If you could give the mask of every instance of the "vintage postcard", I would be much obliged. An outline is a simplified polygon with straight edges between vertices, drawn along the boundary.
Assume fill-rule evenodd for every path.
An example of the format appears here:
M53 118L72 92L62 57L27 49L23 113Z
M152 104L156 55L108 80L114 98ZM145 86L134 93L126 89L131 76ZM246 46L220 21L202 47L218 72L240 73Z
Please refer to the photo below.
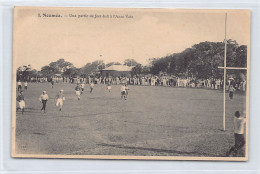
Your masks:
M112 8L55 7L14 7L13 40L13 73L12 106L12 157L27 158L74 158L97 159L132 159L155 160L203 160L248 161L249 86L250 26L250 10L170 9Z

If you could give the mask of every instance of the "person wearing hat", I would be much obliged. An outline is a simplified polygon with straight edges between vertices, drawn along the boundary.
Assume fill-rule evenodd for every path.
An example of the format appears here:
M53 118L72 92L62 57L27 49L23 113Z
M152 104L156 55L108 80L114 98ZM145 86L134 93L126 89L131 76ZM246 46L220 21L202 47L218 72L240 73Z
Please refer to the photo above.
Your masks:
M234 131L235 141L235 145L231 147L229 151L226 154L227 157L229 157L231 153L234 153L234 156L236 156L239 149L241 149L244 145L245 144L244 133L245 124L246 122L245 115L243 116L241 116L239 111L236 111L235 113L234 122L233 120L234 124Z
M63 102L65 99L62 88L57 95L56 98L56 106L59 107L59 110L60 112L63 106Z
M18 101L19 107L18 106L17 110L20 109L21 109L23 115L25 107L25 103L24 98L23 91L20 90L20 92L17 98L15 99Z
M47 94L46 91L43 91L42 94L41 94L39 99L42 104L43 104L42 107L41 112L43 110L45 114L46 106L48 99L49 99Z

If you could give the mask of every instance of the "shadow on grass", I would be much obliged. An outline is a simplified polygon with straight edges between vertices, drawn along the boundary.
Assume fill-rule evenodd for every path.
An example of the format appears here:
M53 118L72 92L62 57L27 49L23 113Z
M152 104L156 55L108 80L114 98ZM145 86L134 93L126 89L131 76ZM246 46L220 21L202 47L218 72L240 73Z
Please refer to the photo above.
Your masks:
M215 157L216 155L204 153L198 152L186 152L173 150L161 149L153 148L139 147L129 146L121 145L117 145L101 143L102 144L97 144L97 145L105 147L111 147L125 149L140 150L156 152L161 153L165 153L172 154L176 155L176 154L180 156L182 155L193 156L213 156Z
M63 116L58 116L60 117L74 117L72 118L79 117L85 117L89 116L104 115L114 114L121 113L125 113L136 112L138 111L121 111L119 112L114 112L100 113L96 113L90 114L78 115L80 114L73 116L68 116L70 115L66 116L61 115Z

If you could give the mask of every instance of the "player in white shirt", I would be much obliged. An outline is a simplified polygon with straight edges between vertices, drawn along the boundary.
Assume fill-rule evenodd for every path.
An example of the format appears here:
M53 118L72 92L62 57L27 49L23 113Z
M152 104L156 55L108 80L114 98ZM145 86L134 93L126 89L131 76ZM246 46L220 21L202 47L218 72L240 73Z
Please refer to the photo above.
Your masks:
M25 107L25 102L24 98L23 91L20 91L20 93L16 99L18 101L19 107L18 109L17 107L17 111L19 108L22 112L23 115Z
M129 91L128 93L129 89L129 88L127 84L125 86L125 101L127 99L128 95Z
M83 93L85 85L83 81L80 86L81 90L81 95Z
M44 92L43 90L42 94L41 94L39 99L42 104L43 104L41 110L42 111L43 110L45 114L46 106L47 102L49 98L45 90Z
M245 142L244 136L244 132L246 121L245 117L241 116L239 111L236 111L235 114L234 121L233 119L234 125L234 131L235 141L235 145L231 147L231 148L226 154L226 156L230 156L231 153L234 152L234 156L236 156L239 149L240 149L244 146Z
M63 106L63 102L65 99L62 88L57 95L56 98L56 106L60 108L59 110L60 112Z
M24 90L27 90L28 84L28 82L26 80L24 83Z
M78 97L78 101L79 99L80 101L81 89L78 84L75 88L77 99Z
M19 80L17 83L18 87L17 90L20 91L22 90L22 82Z
M90 84L90 93L92 93L94 86L93 80Z
M123 97L126 101L126 91L125 84L122 84L121 87L121 99L123 99Z
M110 83L110 81L107 85L107 89L110 93L112 88Z

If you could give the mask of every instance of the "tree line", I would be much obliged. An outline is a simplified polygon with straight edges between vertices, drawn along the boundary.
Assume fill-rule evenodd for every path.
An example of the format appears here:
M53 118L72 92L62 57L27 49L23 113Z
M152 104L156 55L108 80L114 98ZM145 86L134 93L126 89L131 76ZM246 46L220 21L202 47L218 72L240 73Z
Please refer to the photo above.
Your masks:
M84 78L92 75L93 76L99 72L103 69L112 65L122 65L121 63L117 62L110 62L106 64L105 64L103 60L97 60L87 64L80 68L75 67L72 63L67 61L63 58L60 59L54 62L52 62L48 65L43 66L40 71L38 71L34 69L29 68L30 65L26 66L19 67L17 70L17 80L28 81L32 77L36 78L37 77L44 77L48 79L50 79L54 76L58 74L62 75L62 77L71 78L79 77L83 77ZM134 66L141 65L135 61L137 60L131 59L126 59L123 63L123 65L128 66Z
M179 53L173 53L173 54L158 58L149 58L149 65L145 66L142 65L133 59L126 59L123 64L127 66L134 66L131 73L133 75L150 74L157 75L162 74L173 75L179 77L191 77L199 79L216 78L221 79L223 76L223 69L219 69L218 66L223 66L224 60L224 42L210 42L206 41L192 46ZM56 74L60 74L64 77L72 78L75 77L86 77L94 74L98 72L103 69L112 65L122 65L118 62L110 62L105 64L103 60L97 60L87 64L80 68L75 67L72 63L66 61L62 58L54 62L52 62L48 65L42 67L40 71L32 70L25 72L18 68L17 71L18 78L21 78L21 73L22 76L39 77L45 77L50 78ZM239 45L236 41L232 40L227 40L227 66L234 67L247 67L247 45ZM228 73L233 74L238 74L243 73L246 75L245 71L241 70L229 70Z
M219 79L223 78L223 69L220 69L219 66L223 66L224 62L224 42L203 42L194 45L190 48L186 49L180 53L177 53L160 58L155 58L151 60L151 65L150 72L153 74L158 74L161 72L163 72L177 76L191 77L199 79L217 78ZM247 67L247 46L243 45L239 46L237 42L233 40L227 40L227 67ZM246 73L242 70L228 70L230 74L235 74Z

